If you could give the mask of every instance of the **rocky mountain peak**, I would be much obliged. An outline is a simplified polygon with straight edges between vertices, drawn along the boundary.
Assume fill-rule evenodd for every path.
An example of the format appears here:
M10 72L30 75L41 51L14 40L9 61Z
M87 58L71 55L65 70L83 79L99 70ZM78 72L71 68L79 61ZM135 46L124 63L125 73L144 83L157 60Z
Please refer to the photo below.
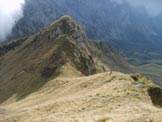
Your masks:
M75 40L75 41L82 49L86 49L86 51L89 45L87 39L87 37L85 33L79 24L78 24L69 16L64 16L62 17L56 21L55 21L46 28L41 32L43 37L45 36L46 38L46 35L48 40L53 40L60 36L65 35L67 35L74 40Z

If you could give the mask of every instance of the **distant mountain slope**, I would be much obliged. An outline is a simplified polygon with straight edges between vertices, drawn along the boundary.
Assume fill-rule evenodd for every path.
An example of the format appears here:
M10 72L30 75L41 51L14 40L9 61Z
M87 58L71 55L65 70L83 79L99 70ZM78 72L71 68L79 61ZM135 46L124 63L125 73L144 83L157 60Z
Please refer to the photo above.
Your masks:
M81 0L83 1L77 0L45 0L47 1L41 0L26 0L26 4L24 10L24 17L17 23L13 29L13 34L12 32L11 38L16 38L25 36L33 34L39 31L53 21L63 15L70 15L82 25L83 25L87 33L89 38L97 39L102 40L109 41L114 47L119 49L124 54L129 57L137 57L141 58L141 62L143 63L143 57L146 60L154 59L154 56L147 56L150 52L159 53L162 55L162 51L161 47L162 45L161 38L162 40L161 14L157 17L151 17L141 8L134 8L126 3L122 4L118 4L112 0L104 0L100 1L96 0ZM146 54L143 56L139 55L141 54Z
M41 0L26 0L26 4L24 8L24 17L19 21L17 23L13 29L13 31L8 40L31 35L41 30L54 20L55 20L61 16L66 15L70 15L82 25L86 32L89 38L96 40L103 40L108 42L114 48L120 53L120 55L124 56L129 63L138 66L138 71L149 76L159 83L161 78L161 74L162 70L160 71L155 67L161 67L162 63L162 25L161 23L162 19L162 15L151 17L153 16L149 16L143 8L135 8L131 6L127 3L122 4L118 4L112 0L103 0L101 1L95 0L45 0L47 1ZM149 67L145 67L146 64Z
M14 98L17 100L22 98L33 92L38 89L45 84L47 80L60 76L69 77L81 76L86 75L90 75L105 71L114 70L127 71L127 72L132 70L127 63L121 61L125 61L122 57L109 47L102 54L102 49L95 47L98 45L94 45L94 42L89 42L84 31L82 29L75 21L68 16L64 16L51 24L46 28L36 34L32 36L17 40L9 42L0 47L0 76L1 74L0 81L0 103L6 100L16 93L18 95ZM108 59L105 63L105 59Z
M98 58L99 59L111 69L116 71L120 71L126 73L135 72L135 71L132 66L132 65L129 64L115 49L110 45L106 42L102 41L96 41L92 40L94 41L90 41L91 46L93 47L91 51L92 51L92 54L96 55ZM97 54L95 53L98 52Z

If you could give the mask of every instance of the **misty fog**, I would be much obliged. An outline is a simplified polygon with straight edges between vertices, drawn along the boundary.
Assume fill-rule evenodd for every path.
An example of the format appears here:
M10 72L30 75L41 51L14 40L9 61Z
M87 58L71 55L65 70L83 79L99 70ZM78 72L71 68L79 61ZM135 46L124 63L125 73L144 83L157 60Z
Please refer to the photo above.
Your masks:
M136 6L140 6L145 8L149 14L155 16L161 13L162 13L162 0L127 0L131 5Z
M0 31L0 41L6 40L5 39L11 32L13 27L18 20L22 17L23 17L23 5L25 1L23 0L0 0L0 28L1 26Z

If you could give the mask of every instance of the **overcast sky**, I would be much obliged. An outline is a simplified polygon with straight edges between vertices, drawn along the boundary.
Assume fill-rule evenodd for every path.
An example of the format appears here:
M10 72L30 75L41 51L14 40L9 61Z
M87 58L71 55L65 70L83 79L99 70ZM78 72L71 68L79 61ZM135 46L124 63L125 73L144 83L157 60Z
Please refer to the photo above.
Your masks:
M10 34L15 23L15 22L19 20L23 15L22 5L24 4L24 0L0 0L0 41L5 39L8 34Z

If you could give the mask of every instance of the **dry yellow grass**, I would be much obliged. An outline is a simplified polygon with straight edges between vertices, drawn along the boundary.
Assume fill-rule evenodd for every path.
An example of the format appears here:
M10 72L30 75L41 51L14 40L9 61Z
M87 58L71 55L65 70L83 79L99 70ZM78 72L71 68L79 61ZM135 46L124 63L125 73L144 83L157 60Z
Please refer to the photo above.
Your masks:
M0 106L1 110L6 110L2 113L0 113L0 122L54 122L162 122L162 109L155 107L152 103L150 98L147 93L147 85L142 87L138 86L134 84L135 81L128 75L123 74L118 72L114 72L110 77L108 73L103 73L91 76L85 77L65 77L67 78L61 76L47 82L44 86L34 93L22 100L8 104L7 102Z

